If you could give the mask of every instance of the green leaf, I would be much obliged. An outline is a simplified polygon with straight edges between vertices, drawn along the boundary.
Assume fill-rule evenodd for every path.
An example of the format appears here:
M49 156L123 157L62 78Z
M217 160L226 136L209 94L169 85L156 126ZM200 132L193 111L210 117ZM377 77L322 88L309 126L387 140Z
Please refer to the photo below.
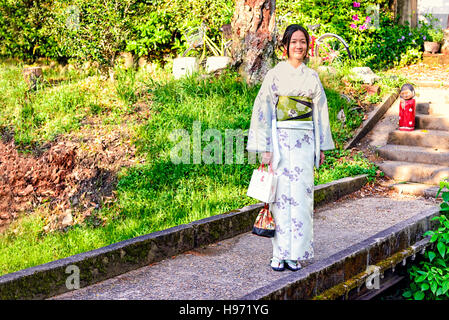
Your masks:
M425 295L422 291L417 291L419 292L415 292L414 295L414 299L417 300L423 300L423 299Z
M449 192L445 191L447 192L443 192L442 195L442 197L445 202L449 202Z
M437 244L437 248L441 256L444 258L446 250L446 247L444 243L440 242Z
M427 277L427 273L426 275L423 275L416 278L415 281L417 283L424 281Z
M417 270L417 273L424 275L427 275L427 273L421 270ZM414 266L413 266L414 268L416 267Z
M440 209L441 207L440 211L445 211L449 209L449 204L445 202L444 202L440 204Z
M440 236L437 234L435 232L429 241L431 243L435 242L438 238Z
M425 291L429 289L430 287L428 283L422 283L421 286L421 291Z
M409 290L406 291L401 295L406 298L410 298L412 296L412 292Z
M435 233L431 230L430 230L426 232L422 235L425 236L431 236Z
M447 267L445 261L443 259L439 258L435 260L437 261L436 262L440 265L444 267ZM440 269L438 271L442 276L442 270Z
M432 261L436 256L436 255L433 251L429 251L428 254L428 256L431 263Z
M443 294L445 294L449 289L449 281L444 281L442 286L443 290Z
M433 294L434 293L435 295L438 285L436 282L432 282L430 287Z

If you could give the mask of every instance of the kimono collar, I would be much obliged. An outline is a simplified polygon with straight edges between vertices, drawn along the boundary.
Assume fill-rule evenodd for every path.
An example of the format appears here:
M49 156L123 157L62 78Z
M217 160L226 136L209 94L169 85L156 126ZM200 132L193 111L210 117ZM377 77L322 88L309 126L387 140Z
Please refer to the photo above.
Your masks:
M306 67L303 61L297 68L296 66L296 68L287 61L283 61L284 67L285 68L290 72L298 73L300 74L304 73L305 67Z

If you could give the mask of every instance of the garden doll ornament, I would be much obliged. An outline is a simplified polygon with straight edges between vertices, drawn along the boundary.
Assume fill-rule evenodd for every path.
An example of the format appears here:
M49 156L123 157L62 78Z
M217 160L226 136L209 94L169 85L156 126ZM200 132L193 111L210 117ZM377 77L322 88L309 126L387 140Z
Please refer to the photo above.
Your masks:
M301 269L300 260L311 260L314 256L313 241L314 166L318 168L324 160L323 150L329 150L334 148L330 127L327 102L324 90L317 73L304 64L309 45L309 34L302 26L295 24L287 27L283 36L282 43L288 57L267 72L253 106L251 122L248 136L247 151L262 154L262 163L270 163L278 180L275 201L268 204L276 225L275 235L272 239L273 253L271 264L272 270L281 271L286 268L295 271Z
M414 98L415 94L414 87L410 84L405 84L401 87L400 96L399 119L399 130L404 131L413 131L415 127L415 115L416 103Z

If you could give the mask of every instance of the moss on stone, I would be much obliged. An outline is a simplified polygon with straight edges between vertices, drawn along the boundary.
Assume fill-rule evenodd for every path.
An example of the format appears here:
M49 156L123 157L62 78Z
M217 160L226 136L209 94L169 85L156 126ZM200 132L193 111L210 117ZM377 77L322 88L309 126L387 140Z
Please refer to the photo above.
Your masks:
M365 271L360 273L348 280L335 286L312 298L312 300L335 300L343 296L347 298L349 292L354 289L359 287L365 283L367 277L371 275L373 267L378 267L380 273L384 273L388 269L392 268L405 259L417 253L413 247L409 247L405 249L398 252L374 265L369 266L370 268Z

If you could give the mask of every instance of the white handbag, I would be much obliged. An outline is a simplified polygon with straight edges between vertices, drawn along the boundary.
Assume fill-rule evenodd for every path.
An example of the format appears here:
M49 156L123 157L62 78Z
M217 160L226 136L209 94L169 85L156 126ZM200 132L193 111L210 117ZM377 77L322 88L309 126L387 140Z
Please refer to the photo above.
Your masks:
M270 203L275 201L276 190L277 184L277 178L274 173L270 164L268 172L263 170L263 164L261 164L259 168L254 170L251 179L247 192L247 196L254 198L266 203Z

